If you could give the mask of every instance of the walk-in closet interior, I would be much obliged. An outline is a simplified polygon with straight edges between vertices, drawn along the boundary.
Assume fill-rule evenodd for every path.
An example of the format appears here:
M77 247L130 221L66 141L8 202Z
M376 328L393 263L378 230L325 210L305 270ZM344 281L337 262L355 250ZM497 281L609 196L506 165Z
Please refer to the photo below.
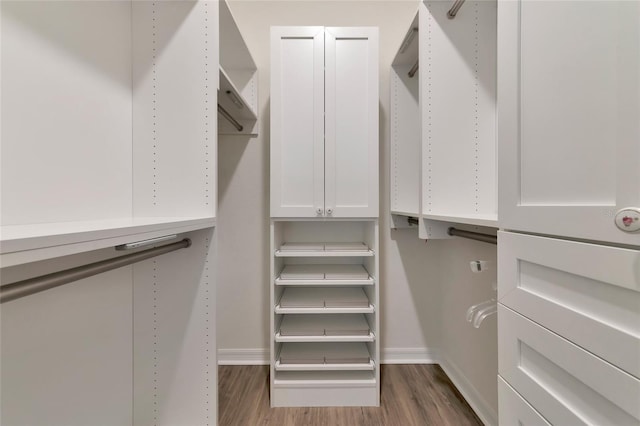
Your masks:
M0 9L0 422L3 426L406 425L640 425L640 1L431 0L143 0L99 1L1 0Z

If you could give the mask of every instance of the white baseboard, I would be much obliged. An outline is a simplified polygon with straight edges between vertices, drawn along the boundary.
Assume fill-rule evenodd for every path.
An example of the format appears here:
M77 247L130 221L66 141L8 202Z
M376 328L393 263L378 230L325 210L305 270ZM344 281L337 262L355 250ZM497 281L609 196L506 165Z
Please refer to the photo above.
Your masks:
M436 348L383 348L381 351L381 364L436 364L440 362L440 350Z
M218 365L266 365L270 364L269 349L254 348L256 349L218 349Z
M487 402L456 365L442 358L440 365L444 371L483 423L488 426L496 426L498 423L498 417L496 412Z

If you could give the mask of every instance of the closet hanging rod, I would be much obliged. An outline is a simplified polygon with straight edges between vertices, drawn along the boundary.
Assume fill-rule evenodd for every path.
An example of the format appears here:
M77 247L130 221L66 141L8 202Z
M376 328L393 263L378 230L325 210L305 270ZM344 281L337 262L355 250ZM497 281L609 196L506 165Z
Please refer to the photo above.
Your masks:
M408 74L409 77L412 78L413 78L415 74L419 68L419 60L418 60L409 71Z
M495 236L474 232L470 231L460 230L453 227L449 227L447 233L451 236L456 236L460 237L497 245L497 237Z
M455 18L456 15L459 10L462 6L464 4L465 0L456 0L451 8L447 13L447 18L451 19Z
M164 254L184 248L190 247L192 243L190 239L186 238L180 241L158 247L152 248L118 257L88 264L45 275L40 276L9 284L0 287L0 304L66 284L75 281L125 266Z
M414 27L409 30L403 41L399 50L400 55L401 54L405 52L411 44L417 33L418 33L419 29L418 27Z
M219 103L218 106L218 112L234 126L238 131L242 131L244 127L237 120L232 117L230 113L228 113Z

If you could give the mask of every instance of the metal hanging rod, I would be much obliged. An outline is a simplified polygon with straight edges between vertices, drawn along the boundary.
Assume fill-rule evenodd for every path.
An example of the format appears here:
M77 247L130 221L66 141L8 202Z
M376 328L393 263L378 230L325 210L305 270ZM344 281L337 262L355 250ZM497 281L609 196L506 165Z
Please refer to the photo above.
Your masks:
M4 303L82 279L125 266L167 253L192 246L191 240L187 238L180 241L162 246L149 249L126 255L89 264L13 283L0 287L0 303Z
M465 0L456 0L451 8L447 13L447 18L451 19L455 18L456 15L459 10L462 6L464 4Z
M404 53L411 44L411 43L415 37L416 34L418 33L419 29L418 27L414 27L409 30L403 41L399 50L399 53Z
M234 126L238 131L242 131L244 127L243 126L242 124L241 124L231 116L231 114L226 111L219 103L218 106L218 112Z
M409 71L408 74L409 77L412 78L413 78L415 74L419 68L419 60L418 60Z
M483 242L497 245L497 237L495 236L474 232L470 231L460 230L453 227L449 227L447 233L451 236L456 236L460 237L479 241Z

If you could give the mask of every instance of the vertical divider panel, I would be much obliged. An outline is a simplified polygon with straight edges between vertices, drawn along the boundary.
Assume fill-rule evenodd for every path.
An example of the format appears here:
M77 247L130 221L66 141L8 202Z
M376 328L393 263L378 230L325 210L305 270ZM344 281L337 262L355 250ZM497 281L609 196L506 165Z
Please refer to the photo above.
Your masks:
M496 1L468 0L454 19L447 18L447 11L451 6L448 2L428 1L420 11L420 98L422 114L422 200L421 213L448 216L497 218L496 148Z
M275 279L281 270L284 260L281 258L275 258L275 250L281 246L284 241L284 229L285 223L271 220L270 227L270 276L269 280L270 296L270 310L269 314L270 322L270 333L269 337L270 349L270 400L274 401L273 391L276 372L274 367L277 359L278 353L276 353L280 346L275 340L276 327L280 325L277 322L277 316L274 311L276 303L279 299L279 295L283 290L277 289L275 283Z
M203 1L133 1L133 10L133 207L133 216L215 216L216 193L217 117L216 109L218 72L217 53L218 11L217 2Z
M391 211L418 216L420 211L418 201L420 186L420 175L419 170L421 138L420 133L419 84L419 72L412 79L407 74L413 65L395 65L390 68L391 80L391 117L390 121L391 133L391 168L390 172L391 188Z
M217 420L217 373L215 303L215 243L213 230L202 230L188 235L193 244L189 248L148 260L134 265L133 314L134 340L134 412L133 425L163 425L170 426L180 424L215 425Z

